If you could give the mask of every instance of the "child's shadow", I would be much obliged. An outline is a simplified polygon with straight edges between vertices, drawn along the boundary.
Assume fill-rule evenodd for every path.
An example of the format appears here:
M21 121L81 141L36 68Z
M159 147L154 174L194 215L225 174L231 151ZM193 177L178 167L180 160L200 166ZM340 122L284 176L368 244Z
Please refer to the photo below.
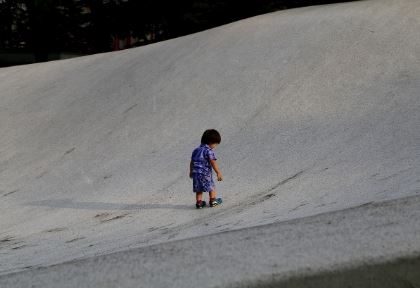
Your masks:
M190 205L164 204L126 204L114 203L92 202L80 202L74 201L70 199L55 199L53 200L45 200L30 202L25 204L32 206L44 206L54 208L68 208L72 209L95 210L132 210L155 209L179 209L190 210L196 208Z

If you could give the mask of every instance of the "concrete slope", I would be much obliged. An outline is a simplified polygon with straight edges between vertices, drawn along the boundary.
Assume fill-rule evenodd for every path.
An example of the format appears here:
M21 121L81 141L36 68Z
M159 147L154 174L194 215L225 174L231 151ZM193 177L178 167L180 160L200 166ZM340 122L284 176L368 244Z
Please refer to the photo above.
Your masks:
M420 234L418 229L420 222L420 195L401 199L387 201L309 217L177 241L170 242L118 252L36 269L0 276L0 287L64 287L176 287L185 288L202 287L309 288L314 287L338 288L342 287L375 288L418 287L420 283Z
M154 244L311 216L366 204L420 194L420 112L420 37L420 6L417 0L371 0L365 1L284 11L252 18L200 33L136 49L43 64L0 69L0 273L4 274ZM189 158L193 148L198 145L202 132L208 128L216 128L222 133L222 143L216 151L225 180L216 187L225 202L221 208L196 211L188 173Z

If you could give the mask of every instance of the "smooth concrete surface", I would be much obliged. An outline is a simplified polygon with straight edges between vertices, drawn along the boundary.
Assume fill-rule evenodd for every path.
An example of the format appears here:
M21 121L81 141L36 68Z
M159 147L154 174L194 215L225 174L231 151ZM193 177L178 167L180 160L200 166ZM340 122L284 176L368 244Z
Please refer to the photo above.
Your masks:
M328 270L365 261L369 255L395 263L399 258L416 257L419 242L416 233L419 226L415 219L404 221L399 240L406 243L402 251L392 237L392 226L384 225L374 230L382 237L376 249L364 249L370 234L357 232L364 218L354 216L350 226L344 219L333 234L326 232L322 223L314 225L312 237L303 227L312 216L337 217L351 208L401 199L415 199L420 193L420 36L420 2L416 0L370 0L282 11L247 19L200 33L130 50L46 63L0 69L0 278L3 283L45 274L43 285L52 285L56 280L54 271L74 266L52 266L69 261L84 272L95 268L97 273L73 274L67 285L74 283L106 288L101 280L116 277L124 285L138 285L118 277L133 270L133 276L158 273L161 280L152 277L144 283L159 287L172 283L196 283L195 270L183 268L199 262L204 273L221 280L213 285L228 285L272 275L300 275L302 266ZM222 134L222 144L215 150L225 180L216 185L224 204L216 209L196 210L188 168L191 152L199 143L203 130L216 127ZM239 253L250 253L241 262L238 254L231 265L249 272L245 278L228 270L220 275L219 263L236 251L232 238L236 230L253 235ZM259 234L261 224L289 228L280 244L264 252L262 243L275 241L266 233ZM154 250L190 246L193 240L203 243L173 254ZM111 258L118 266L91 267L92 260L104 265ZM268 259L277 265L270 268L250 259ZM331 251L323 247L337 238L342 240ZM403 207L391 215L415 213ZM310 259L305 266L298 264L302 259ZM156 268L161 264L168 273ZM139 259L136 253L148 253ZM267 241L256 236L267 235Z
M420 196L414 196L409 198L365 205L337 212L333 212L305 218L244 229L184 240L164 243L57 265L3 276L0 280L0 287L212 287L382 287L418 287L420 283L420 228Z

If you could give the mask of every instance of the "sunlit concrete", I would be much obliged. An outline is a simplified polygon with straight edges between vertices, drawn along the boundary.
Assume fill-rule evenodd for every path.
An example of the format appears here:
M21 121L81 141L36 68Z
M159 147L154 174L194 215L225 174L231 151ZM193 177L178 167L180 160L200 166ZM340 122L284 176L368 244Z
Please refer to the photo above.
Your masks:
M10 278L6 274L28 270L21 278L14 273L16 281L36 272L38 267L51 267L43 271L52 277L39 287L53 285L54 264L73 261L71 265L87 268L85 263L115 257L117 263L125 262L117 256L149 251L147 247L172 247L177 239L215 239L221 243L235 229L255 236L254 227L268 224L279 228L284 223L295 223L282 237L298 237L284 247L303 247L300 251L284 259L279 257L290 250L279 249L274 267L266 274L281 275L281 266L298 273L302 267L291 264L314 249L333 238L319 223L317 239L295 235L303 223L315 215L337 215L349 208L409 197L420 195L420 48L420 6L417 0L371 0L282 11L248 19L196 34L135 49L60 61L0 69L0 275L0 284ZM221 132L222 142L216 151L225 180L216 186L225 203L216 209L195 210L188 166L192 149L198 144L202 133L206 128L216 128ZM208 276L218 271L209 258L199 256L210 251L224 259L228 246L210 245L209 240L182 240L196 243L188 250L204 262ZM329 269L343 259L363 261L364 254L350 238L342 247L346 254L311 262L315 270ZM147 253L157 269L159 265L156 259L182 259L184 250L175 250L174 254ZM420 251L417 235L406 233L407 249L404 257ZM184 283L175 277L183 268L170 260L166 281ZM97 274L79 278L96 288L107 271L98 268ZM386 236L372 257L380 258L388 252ZM413 219L403 229L419 229L418 220ZM352 230L357 232L363 221L355 216ZM243 263L259 277L258 269L244 259ZM376 228L380 235L387 235L388 225ZM249 257L261 250L249 245Z

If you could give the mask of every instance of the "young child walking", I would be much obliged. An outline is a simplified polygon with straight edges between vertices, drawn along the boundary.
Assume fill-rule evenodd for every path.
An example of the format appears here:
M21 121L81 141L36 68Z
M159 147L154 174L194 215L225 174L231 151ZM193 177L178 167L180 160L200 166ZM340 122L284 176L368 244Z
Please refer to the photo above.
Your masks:
M213 150L221 143L221 137L218 131L213 129L209 129L204 132L201 139L201 145L193 150L190 165L190 177L193 181L193 190L196 194L196 208L199 209L205 207L206 203L202 198L203 192L209 192L209 204L211 208L222 203L222 198L217 198L217 194L215 188L215 184L213 180L212 168L216 173L218 182L224 180L216 162L217 159Z

